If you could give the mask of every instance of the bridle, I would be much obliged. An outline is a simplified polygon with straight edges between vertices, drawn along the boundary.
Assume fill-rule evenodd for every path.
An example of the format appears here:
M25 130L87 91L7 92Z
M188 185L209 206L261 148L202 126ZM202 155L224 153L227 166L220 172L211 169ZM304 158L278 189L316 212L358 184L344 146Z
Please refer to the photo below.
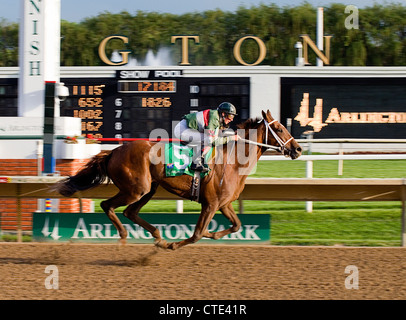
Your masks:
M274 123L278 120L274 120L269 123L265 119L261 119L258 123L262 122L263 121L265 125L265 127L269 130L266 130L265 141L265 143L261 143L241 138L240 140L247 143L252 144L270 149L276 150L282 153L285 149L287 144L292 140L295 139L292 137L285 142L280 138L271 126ZM279 147L268 144L268 137L270 131L272 135L278 143Z
M274 120L269 123L264 119L263 120L265 125L269 130L273 136L280 146L280 151L282 152L284 151L287 144L292 140L293 140L293 137L292 137L285 142L280 138L272 128L271 125L276 122L278 121L276 120ZM268 144L268 130L266 130L265 144Z
M249 139L240 138L239 142L240 141L250 144L256 145L262 147L264 147L268 149L272 149L280 152L283 154L284 149L285 151L286 145L295 138L292 137L285 142L280 138L271 126L274 123L278 120L274 120L269 123L264 119L261 119L258 123L264 122L265 127L269 129L267 131L265 128L266 132L265 139L265 143L260 143L256 141L248 140ZM268 135L269 135L268 131L270 131L273 136L278 143L279 147L268 144ZM220 181L220 186L222 185L224 177L225 171L224 169L222 177ZM235 149L234 148L234 144L233 143L233 147L231 150Z

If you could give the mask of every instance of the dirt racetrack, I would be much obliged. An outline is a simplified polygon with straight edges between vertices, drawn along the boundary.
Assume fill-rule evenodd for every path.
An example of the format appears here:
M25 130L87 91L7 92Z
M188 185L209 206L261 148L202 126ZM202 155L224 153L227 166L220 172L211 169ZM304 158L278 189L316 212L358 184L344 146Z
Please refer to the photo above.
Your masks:
M147 299L171 300L175 299L234 300L257 299L263 300L278 299L406 299L406 248L355 248L333 247L300 247L193 245L182 248L177 251L166 251L156 248L152 245L127 245L123 247L115 245L67 244L18 244L0 243L0 299ZM55 265L58 271L59 281L59 289L45 289L45 279L54 273L45 273L45 268L50 265ZM352 278L356 274L353 269L346 271L346 266L356 266L358 273L358 289L347 289L345 285L348 275L347 284L354 285Z

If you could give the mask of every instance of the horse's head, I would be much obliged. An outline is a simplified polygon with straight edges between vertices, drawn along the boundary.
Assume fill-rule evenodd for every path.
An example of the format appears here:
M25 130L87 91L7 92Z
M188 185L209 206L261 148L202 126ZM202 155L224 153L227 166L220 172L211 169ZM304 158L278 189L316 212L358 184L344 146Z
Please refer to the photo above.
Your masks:
M281 153L288 157L292 159L296 159L300 156L302 152L302 148L295 140L291 135L287 129L278 121L273 118L269 110L266 113L262 111L263 120L265 125L264 140L263 140L265 144L270 144L281 148Z

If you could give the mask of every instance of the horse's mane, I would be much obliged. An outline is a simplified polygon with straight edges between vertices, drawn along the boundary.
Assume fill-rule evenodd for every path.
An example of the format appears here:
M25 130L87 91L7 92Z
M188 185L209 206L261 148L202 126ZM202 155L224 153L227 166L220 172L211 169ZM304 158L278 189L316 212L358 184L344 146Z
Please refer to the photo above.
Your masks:
M244 122L237 125L237 128L240 129L256 129L260 126L261 122L259 122L263 119L259 118L254 118L256 119L251 118L249 119L248 119Z

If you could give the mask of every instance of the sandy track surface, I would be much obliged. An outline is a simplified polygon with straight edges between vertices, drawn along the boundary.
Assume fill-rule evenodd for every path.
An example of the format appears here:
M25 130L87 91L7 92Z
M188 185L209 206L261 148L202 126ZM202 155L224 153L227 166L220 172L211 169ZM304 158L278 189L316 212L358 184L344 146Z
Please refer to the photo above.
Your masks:
M354 248L332 247L298 247L191 245L175 251L167 251L156 248L152 245L127 245L123 247L115 245L65 244L16 244L0 243L0 299L171 299L237 300L254 299L266 300L275 299L406 299L406 248ZM59 290L45 289L45 278L55 273L48 274L44 272L48 265L54 265L58 268ZM348 275L347 284L354 285L352 277L356 275L353 268L350 273L345 273L347 266L355 266L358 271L358 289L347 289L345 285Z

